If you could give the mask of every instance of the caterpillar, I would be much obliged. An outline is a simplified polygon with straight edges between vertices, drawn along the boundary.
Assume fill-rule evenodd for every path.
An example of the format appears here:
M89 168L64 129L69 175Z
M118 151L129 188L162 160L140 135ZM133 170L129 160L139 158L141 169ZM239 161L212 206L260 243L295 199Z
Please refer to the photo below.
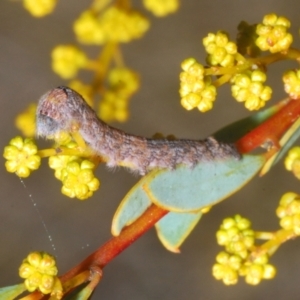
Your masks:
M95 112L85 101L82 96L68 87L60 86L49 91L40 98L37 108L36 116L37 132L37 136L48 137L61 131L66 131L71 132L76 128L83 139L93 150L98 155L104 157L109 167L114 167L118 165L125 165L143 175L155 168L162 168L175 169L177 165L181 164L193 167L200 162L219 160L223 160L227 158L233 158L240 159L240 155L233 144L218 142L213 136L203 140L198 140L180 139L176 140L160 139L151 139L126 133L120 130L110 126L98 118Z

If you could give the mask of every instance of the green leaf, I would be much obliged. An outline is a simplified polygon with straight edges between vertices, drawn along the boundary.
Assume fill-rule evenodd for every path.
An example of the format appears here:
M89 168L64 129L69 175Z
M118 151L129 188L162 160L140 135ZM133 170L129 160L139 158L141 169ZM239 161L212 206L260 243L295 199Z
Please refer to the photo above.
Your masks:
M112 224L112 234L116 236L119 235L122 229L133 222L150 206L152 202L165 209L175 212L194 212L198 213L202 208L213 205L229 196L246 184L260 169L263 165L265 161L264 156L245 155L241 160L231 159L220 161L201 163L192 169L185 166L179 166L174 171L166 170L154 170L142 178L128 193L123 199L114 216Z
M143 181L143 188L146 192L153 203L167 210L178 212L189 212L198 211L203 208L214 204L226 198L237 191L243 186L258 172L265 162L264 155L244 155L240 161L233 158L222 161L217 161L201 163L197 165L192 169L186 166L179 166L175 171L169 171L163 170L148 177L148 181L144 184Z
M15 298L21 294L26 291L26 287L25 287L24 283L22 283L17 285L0 288L0 299L10 300L17 299Z
M93 291L89 286L89 282L87 282L78 286L70 293L66 296L62 298L65 300L87 300L89 299L91 294Z
M135 221L139 216L143 214L146 209L152 204L149 198L146 194L142 188L143 182L146 182L149 175L147 175L140 180L137 184L133 186L121 202L117 209L113 218L111 231L114 236L118 236L123 228L129 225ZM152 172L157 172L156 170Z
M194 213L182 213L170 212L164 217L155 225L157 232L159 238L162 243L168 250L176 253L180 252L179 248L184 241L198 223L202 215L201 211Z

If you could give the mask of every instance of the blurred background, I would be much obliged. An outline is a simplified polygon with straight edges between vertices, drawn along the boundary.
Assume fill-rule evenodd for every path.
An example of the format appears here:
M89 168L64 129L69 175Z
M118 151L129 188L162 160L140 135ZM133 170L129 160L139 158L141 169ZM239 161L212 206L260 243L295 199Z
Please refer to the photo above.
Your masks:
M263 178L257 178L236 194L213 208L209 214L205 215L181 249L181 254L173 254L164 249L158 240L154 229L147 233L105 268L103 279L94 295L94 299L174 299L288 299L299 299L299 273L300 265L299 252L300 240L291 241L282 246L269 261L277 267L278 273L274 279L254 287L245 284L242 277L237 285L228 287L215 280L210 273L216 256L221 249L216 242L215 233L224 218L238 213L250 219L255 230L273 231L278 229L278 219L274 213L281 195L287 191L300 192L299 183L290 173L284 171L282 162ZM221 87L213 111L203 114L195 110L188 112L181 107L178 94L180 65L183 59L192 56L204 63L205 56L201 40L208 33L222 29L227 31L233 40L236 35L236 28L240 21L244 20L251 24L260 22L265 14L273 12L291 19L294 45L299 47L299 18L300 2L295 0L286 1L272 0L260 1L184 0L178 13L160 19L143 10L151 21L151 28L143 39L134 41L122 47L126 64L141 74L141 88L130 103L130 119L125 124L112 124L128 132L149 137L158 132L184 138L204 138L224 126L250 114L243 106L231 98L229 86ZM16 284L21 281L18 275L18 267L29 252L35 250L45 250L56 256L61 275L79 262L110 238L111 219L121 199L139 178L122 169L112 172L101 166L97 172L101 182L101 187L90 200L84 201L67 198L60 193L61 183L55 179L45 160L42 167L25 180L25 188L16 175L6 173L3 158L0 170L1 183L0 232L0 286ZM40 19L34 18L23 8L21 1L1 0L0 7L0 148L3 149L10 139L19 134L14 125L14 117L49 89L67 83L51 71L50 51L58 44L76 43L71 24L88 5L89 1L60 0L53 14ZM297 67L295 63L283 62L269 68L268 84L273 87L273 103L283 98L282 73L286 68ZM36 203L43 223L32 202ZM52 239L50 243L43 221ZM139 1L133 1L136 6L142 8ZM40 140L41 147L48 144Z

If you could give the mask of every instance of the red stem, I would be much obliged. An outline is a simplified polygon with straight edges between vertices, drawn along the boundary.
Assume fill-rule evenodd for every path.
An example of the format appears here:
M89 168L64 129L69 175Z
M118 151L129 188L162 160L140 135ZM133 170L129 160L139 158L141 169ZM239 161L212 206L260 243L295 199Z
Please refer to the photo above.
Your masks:
M260 125L241 138L235 143L238 150L241 154L247 153L262 145L267 142L272 142L273 146L278 147L278 142L280 138L285 132L295 121L300 115L300 100L290 100L281 110Z
M81 272L93 266L97 266L101 268L101 269L119 254L123 251L147 231L154 226L155 223L169 212L152 204L134 223L127 227L121 232L119 236L113 238L108 241L89 256L82 262L60 277L61 281L64 282L70 279Z

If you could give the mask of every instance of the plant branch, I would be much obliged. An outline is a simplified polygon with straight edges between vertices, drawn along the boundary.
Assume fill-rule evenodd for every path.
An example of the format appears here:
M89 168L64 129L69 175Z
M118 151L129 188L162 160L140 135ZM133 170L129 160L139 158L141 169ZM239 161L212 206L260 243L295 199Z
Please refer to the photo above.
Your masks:
M98 266L102 269L104 267L113 259L120 253L123 251L134 242L141 236L151 228L152 228L155 223L168 213L168 211L158 207L159 206L151 205L134 223L124 229L120 234L120 235L111 239L99 248L78 265L73 268L61 277L60 278L63 283L75 276L81 272L90 268L94 266Z
M124 229L120 234L120 235L111 239L99 248L78 265L73 268L65 274L60 277L63 283L80 273L94 266L102 268L104 267L112 260L152 227L159 220L169 212L152 204L144 213L143 215L132 224ZM275 143L280 137L293 123L300 115L300 101L294 100L290 100L282 109L269 119L237 141L236 143L238 150L242 153L247 153L260 146L267 141L270 140Z
M279 139L290 126L299 118L300 114L300 100L291 99L285 106L274 115L257 127L241 138L235 143L238 150L241 154L247 153L265 144L271 142L271 146L278 150L279 146Z

